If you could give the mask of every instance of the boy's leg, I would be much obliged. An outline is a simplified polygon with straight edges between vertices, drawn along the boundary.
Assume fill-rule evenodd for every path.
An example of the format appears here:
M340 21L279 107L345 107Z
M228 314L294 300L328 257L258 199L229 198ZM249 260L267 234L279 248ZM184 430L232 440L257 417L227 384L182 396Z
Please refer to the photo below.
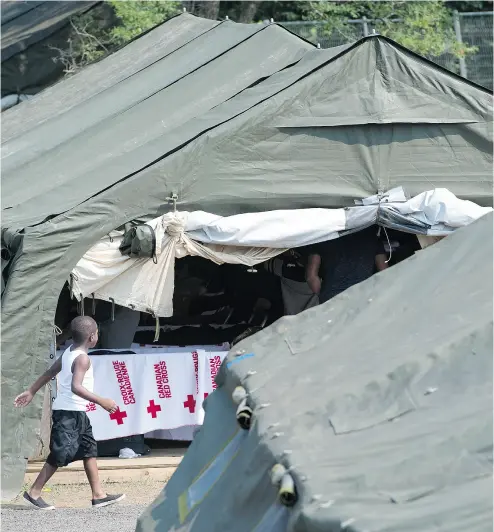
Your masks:
M96 458L85 458L83 461L86 474L91 488L93 500L105 498L107 495L103 489L100 482L99 475Z
M105 507L112 504L119 502L125 498L125 494L109 495L103 490L99 479L99 475L96 458L92 457L88 457L83 459L85 469L92 492L92 504L93 508Z
M85 413L83 413L83 429L80 436L80 445L78 453L83 461L86 473L92 492L92 504L93 508L98 508L107 506L118 502L125 498L125 494L113 495L107 494L103 489L100 482L98 468L96 459L97 455L97 444L94 438L90 422Z
M46 484L53 475L57 470L58 468L53 466L46 462L38 476L32 486L28 492L29 496L36 500L41 496L42 490Z

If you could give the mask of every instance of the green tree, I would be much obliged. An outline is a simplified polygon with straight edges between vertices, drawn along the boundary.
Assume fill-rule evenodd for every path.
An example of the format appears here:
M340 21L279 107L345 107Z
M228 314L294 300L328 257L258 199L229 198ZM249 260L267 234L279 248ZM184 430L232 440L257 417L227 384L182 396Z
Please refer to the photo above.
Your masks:
M343 40L351 41L355 39L355 25L348 21L364 18L371 20L369 26L382 35L391 38L408 48L423 56L437 57L447 52L457 57L461 57L476 51L475 47L457 41L453 28L452 13L443 1L439 0L415 1L392 0L388 1L343 1L337 2L329 1L307 2L304 16L306 20L320 21L324 23L324 30L326 34L339 34Z
M155 1L151 0L141 1L130 1L114 0L107 2L113 9L118 20L118 24L110 30L111 41L117 46L125 44L140 34L161 23L165 20L177 14L181 8L181 2L175 1Z
M181 2L153 0L137 1L114 0L103 3L85 14L74 17L71 21L71 29L66 48L57 50L58 54L55 60L64 63L65 73L72 73L114 51L139 35L180 12L182 8Z
M139 1L112 0L102 3L88 12L71 20L72 29L67 48L59 51L56 60L64 63L66 72L71 73L114 51L142 33L178 13L185 7L187 11L199 16L215 19L223 19L227 16L233 21L246 23L257 22L272 18L276 21L306 20L323 22L323 28L313 28L313 40L317 41L322 36L330 36L333 45L354 41L360 37L360 25L348 22L365 17L373 22L368 25L381 34L391 38L422 55L436 57L446 52L457 57L465 56L475 51L475 47L457 42L453 29L452 8L466 8L468 2L444 2L439 0L413 1L396 0L378 1L329 0L313 1L224 1L214 0L192 1L150 0ZM484 8L487 2L473 2L478 9Z

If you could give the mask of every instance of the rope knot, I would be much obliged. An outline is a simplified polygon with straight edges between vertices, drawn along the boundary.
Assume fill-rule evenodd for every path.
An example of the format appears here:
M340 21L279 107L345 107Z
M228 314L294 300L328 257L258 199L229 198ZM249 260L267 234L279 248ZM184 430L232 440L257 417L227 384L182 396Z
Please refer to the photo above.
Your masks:
M171 238L175 238L181 240L184 233L185 227L184 220L177 216L173 216L168 219L165 228L164 226L165 231Z

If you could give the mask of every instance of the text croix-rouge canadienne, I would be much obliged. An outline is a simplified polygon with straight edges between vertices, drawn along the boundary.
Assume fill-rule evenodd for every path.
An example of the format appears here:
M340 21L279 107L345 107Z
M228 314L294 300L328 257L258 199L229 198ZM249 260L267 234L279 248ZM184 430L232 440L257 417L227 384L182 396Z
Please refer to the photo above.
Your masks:
M112 363L118 383L123 401L125 405L134 404L136 402L134 394L128 372L127 367L125 362L113 361Z

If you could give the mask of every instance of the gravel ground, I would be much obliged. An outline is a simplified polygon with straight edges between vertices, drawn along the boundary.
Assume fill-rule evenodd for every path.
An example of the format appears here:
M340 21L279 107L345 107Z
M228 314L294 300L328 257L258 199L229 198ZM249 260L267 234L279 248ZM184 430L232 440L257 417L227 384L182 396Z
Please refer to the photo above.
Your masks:
M116 505L96 510L89 508L60 508L53 511L24 510L2 507L1 514L1 526L3 532L124 532L134 532L137 519L147 505Z
M157 496L164 486L164 482L147 481L136 483L111 483L103 484L104 489L110 493L126 493L126 498L122 502L105 508L95 509L90 508L90 492L87 484L49 487L43 494L43 498L48 502L56 506L56 510L50 511L31 510L24 505L20 496L15 500L9 503L3 503L1 510L1 526L2 532L134 532L137 519L143 511Z

